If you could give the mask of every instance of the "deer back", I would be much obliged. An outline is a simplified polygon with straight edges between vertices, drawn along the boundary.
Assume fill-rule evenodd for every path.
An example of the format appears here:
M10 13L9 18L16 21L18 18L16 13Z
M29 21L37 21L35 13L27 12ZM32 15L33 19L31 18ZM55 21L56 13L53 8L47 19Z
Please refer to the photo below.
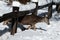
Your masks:
M21 23L24 24L28 25L32 24L37 20L35 16L30 15L26 15L22 20Z

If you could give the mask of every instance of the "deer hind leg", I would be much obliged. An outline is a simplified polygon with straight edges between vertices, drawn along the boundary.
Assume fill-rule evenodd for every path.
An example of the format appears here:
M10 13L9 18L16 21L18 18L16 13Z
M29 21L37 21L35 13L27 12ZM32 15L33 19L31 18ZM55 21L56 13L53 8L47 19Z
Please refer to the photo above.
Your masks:
M8 22L12 19L9 19L5 21L4 20L3 25L6 25L10 23Z

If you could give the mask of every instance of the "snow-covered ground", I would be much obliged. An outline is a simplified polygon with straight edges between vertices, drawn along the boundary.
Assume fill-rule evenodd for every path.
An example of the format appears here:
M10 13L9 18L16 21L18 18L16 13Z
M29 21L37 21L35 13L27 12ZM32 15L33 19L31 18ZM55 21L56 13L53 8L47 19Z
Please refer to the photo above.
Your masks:
M20 28L17 29L17 33L14 35L10 35L10 32L8 32L9 28L7 25L3 25L3 21L1 24L0 22L0 40L59 40L60 38L60 25L59 27L60 23L60 16L56 14L58 13L55 11L54 10L52 18L50 20L50 25L45 24L47 23L43 23L41 22L40 24L40 22L35 25L37 28L41 28L47 30L47 31L42 30L38 29L40 30L36 29L36 31L32 30L33 29L22 31L21 32ZM43 8L42 10L41 8L38 12L38 15L45 12L46 13L47 12L47 8ZM1 8L0 11L0 14L3 14L1 13L6 12L7 8L5 11L3 11L4 9L5 7ZM53 9L55 9L55 5L54 4ZM25 25L24 25L25 27L27 26ZM2 11L1 9L2 9L3 9ZM0 5L0 7L1 7L1 6Z

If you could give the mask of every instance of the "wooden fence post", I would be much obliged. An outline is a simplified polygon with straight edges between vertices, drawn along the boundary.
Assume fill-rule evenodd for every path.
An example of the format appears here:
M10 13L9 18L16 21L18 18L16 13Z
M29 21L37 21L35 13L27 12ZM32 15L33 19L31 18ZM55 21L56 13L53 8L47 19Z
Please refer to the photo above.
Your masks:
M36 5L36 7L33 13L31 14L36 15L37 15L38 7L38 2L34 2Z
M48 14L47 15L49 20L52 16L52 4L48 6Z
M57 9L57 13L60 13L60 4L58 4Z
M17 32L17 28L18 20L18 16L17 18L19 11L19 7L13 7L13 13L15 14L16 18L12 18L12 22L11 31L11 35L15 35L13 34Z
M11 31L11 35L14 35L17 31L17 21L15 20L18 20L14 18L13 20L12 18L12 22Z

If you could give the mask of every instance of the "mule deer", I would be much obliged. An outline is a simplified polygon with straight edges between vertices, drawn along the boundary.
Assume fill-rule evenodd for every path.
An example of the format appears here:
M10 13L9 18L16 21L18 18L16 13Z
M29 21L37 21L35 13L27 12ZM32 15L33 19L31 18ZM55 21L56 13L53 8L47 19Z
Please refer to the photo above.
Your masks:
M49 24L49 21L47 17L41 17L34 15L26 15L20 22L20 23L26 25L24 24L32 26L27 29L32 28L36 29L34 28L36 28L35 25L37 22L47 22L45 23Z

